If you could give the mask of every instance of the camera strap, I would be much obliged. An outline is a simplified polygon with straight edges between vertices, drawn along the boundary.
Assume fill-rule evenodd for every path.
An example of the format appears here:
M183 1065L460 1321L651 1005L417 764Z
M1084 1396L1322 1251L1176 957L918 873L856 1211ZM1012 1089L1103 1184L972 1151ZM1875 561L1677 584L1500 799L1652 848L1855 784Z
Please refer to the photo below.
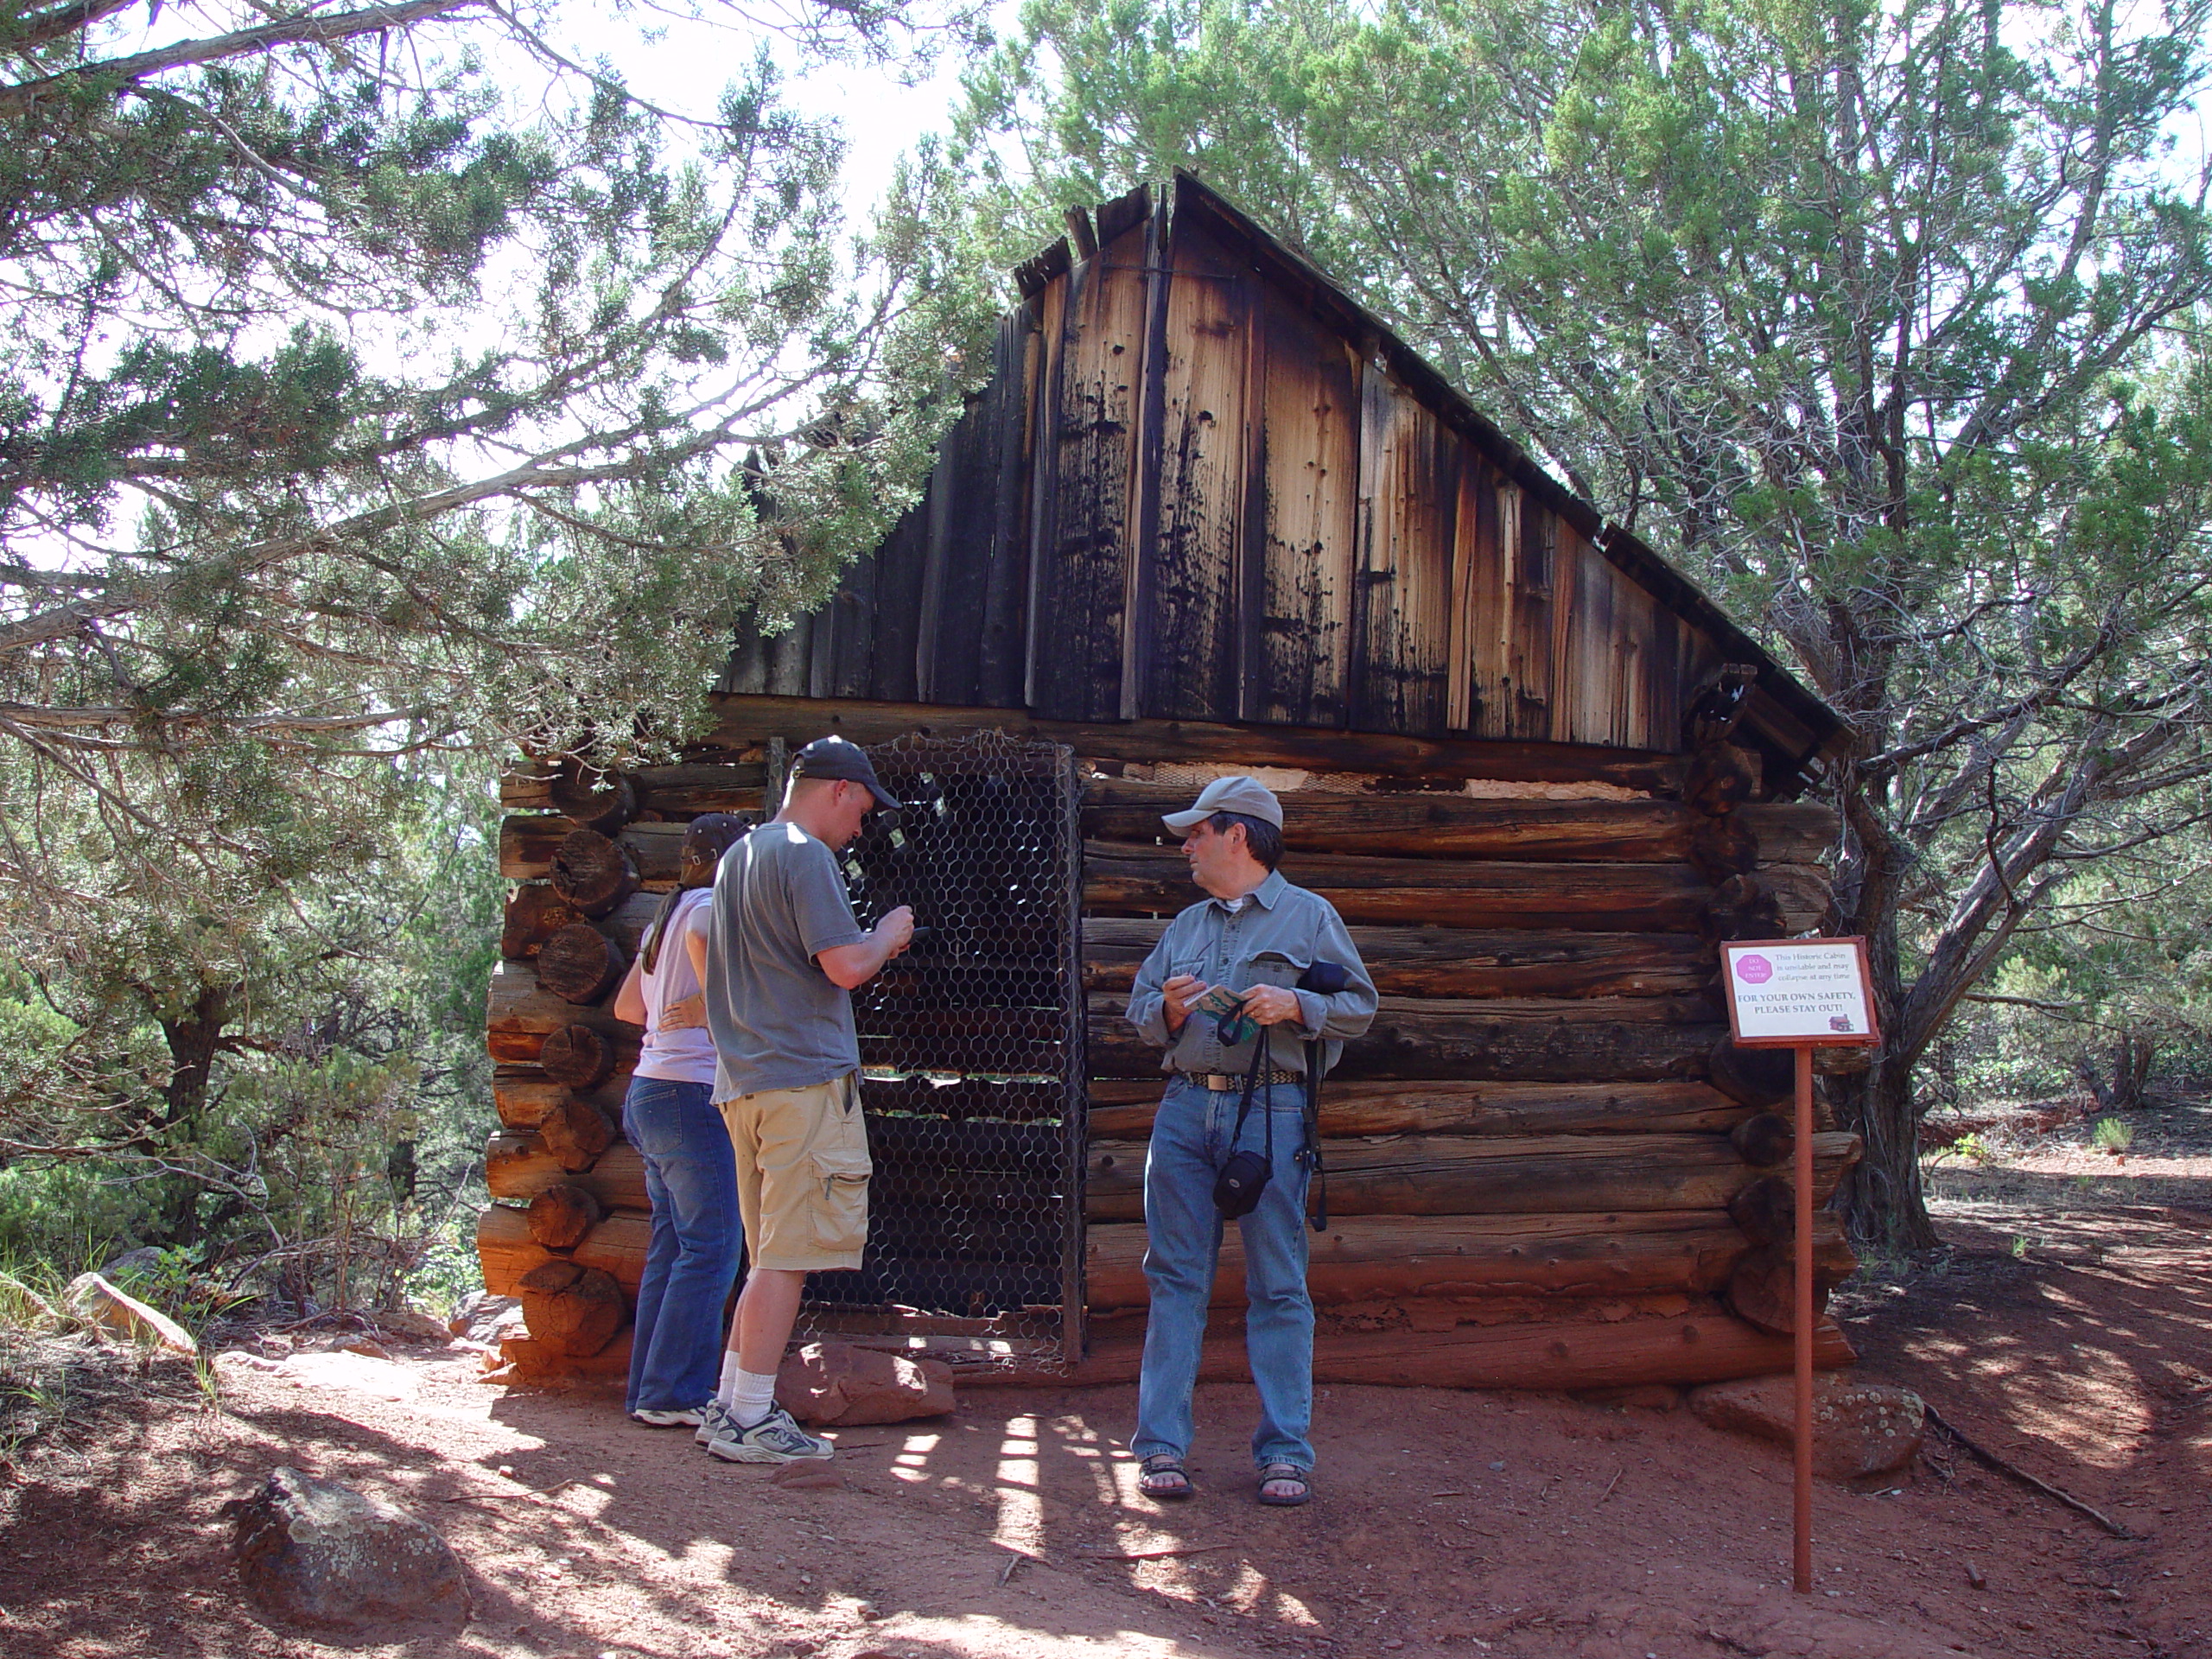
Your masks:
M1316 1233L1325 1231L1329 1224L1325 1173L1318 1125L1318 1098L1325 1056L1325 1042L1317 1039L1305 1045L1306 1064L1304 1078L1302 1121L1306 1141L1300 1155L1311 1173L1312 1184L1308 1224Z
M1262 1027L1255 1046L1254 1055L1244 1082L1238 1111L1230 1143L1232 1154L1239 1141L1263 1071L1270 1059L1267 1027ZM1273 1113L1271 1108L1267 1111L1265 1125L1266 1166L1271 1173L1273 1166Z

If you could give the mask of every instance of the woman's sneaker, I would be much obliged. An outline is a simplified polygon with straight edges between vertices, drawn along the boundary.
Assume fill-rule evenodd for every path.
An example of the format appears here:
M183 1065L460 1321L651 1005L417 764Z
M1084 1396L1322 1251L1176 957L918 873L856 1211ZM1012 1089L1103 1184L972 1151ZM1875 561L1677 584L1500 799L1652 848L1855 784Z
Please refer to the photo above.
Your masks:
M750 1428L741 1428L727 1407L716 1402L707 1408L695 1438L712 1454L727 1460L758 1463L783 1463L832 1459L835 1448L828 1440L805 1433L783 1407L773 1407L767 1416Z
M702 1422L707 1406L687 1408L662 1409L657 1408L637 1408L629 1414L633 1421L650 1427L664 1427L684 1426L696 1427Z

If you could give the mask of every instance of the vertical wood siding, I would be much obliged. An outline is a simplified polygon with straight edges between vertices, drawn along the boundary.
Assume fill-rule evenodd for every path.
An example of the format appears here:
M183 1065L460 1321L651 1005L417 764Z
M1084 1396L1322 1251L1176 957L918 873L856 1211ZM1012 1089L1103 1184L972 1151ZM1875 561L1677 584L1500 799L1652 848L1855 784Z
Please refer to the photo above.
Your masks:
M1060 244L1023 269L1025 298L997 334L991 379L944 437L925 497L815 617L775 638L742 637L719 690L968 706L1024 707L1048 720L1169 718L1676 751L1688 696L1751 647L1630 537L1593 543L1597 517L1547 481L1319 277L1184 180L1174 214L1141 192L1099 209L1097 254L1071 262ZM1758 719L1793 761L1826 739L1815 719L1762 694Z
M1122 233L1069 273L1058 371L1045 400L1051 413L1037 483L1051 500L1045 542L1035 552L1037 596L1028 652L1030 705L1041 716L1072 721L1122 717L1122 677L1135 497L1135 453L1144 318L1146 228L1141 223Z
M1255 321L1245 272L1208 237L1187 232L1174 238L1166 278L1156 532L1139 555L1148 565L1141 590L1148 602L1135 624L1144 639L1141 709L1145 715L1216 720L1237 705L1239 581L1248 472L1248 381Z
M1357 575L1350 723L1354 728L1433 735L1444 732L1447 710L1450 606L1462 444L1440 419L1376 363L1365 365L1362 404L1359 563Z
M944 438L923 512L925 524L915 664L916 701L967 706L1017 705L1021 691L1020 620L1027 578L1027 530L1022 484L1034 332L1032 308L1027 305L1004 319L994 343L993 378Z
M1258 480L1262 529L1249 551L1254 567L1243 621L1238 719L1319 727L1341 727L1347 720L1359 461L1360 364L1352 346L1287 296L1265 286L1261 296L1259 415L1254 475Z

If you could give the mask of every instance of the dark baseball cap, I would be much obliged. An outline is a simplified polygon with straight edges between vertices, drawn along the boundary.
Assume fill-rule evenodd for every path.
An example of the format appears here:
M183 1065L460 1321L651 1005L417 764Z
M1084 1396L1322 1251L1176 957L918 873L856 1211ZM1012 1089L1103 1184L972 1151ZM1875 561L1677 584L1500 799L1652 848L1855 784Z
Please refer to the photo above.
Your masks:
M906 804L883 788L866 751L848 740L830 734L808 743L792 758L791 775L794 778L851 781L866 785L880 807L893 810L902 810Z
M692 819L686 826L681 844L682 855L705 862L715 861L753 826L748 819L726 812L709 812Z

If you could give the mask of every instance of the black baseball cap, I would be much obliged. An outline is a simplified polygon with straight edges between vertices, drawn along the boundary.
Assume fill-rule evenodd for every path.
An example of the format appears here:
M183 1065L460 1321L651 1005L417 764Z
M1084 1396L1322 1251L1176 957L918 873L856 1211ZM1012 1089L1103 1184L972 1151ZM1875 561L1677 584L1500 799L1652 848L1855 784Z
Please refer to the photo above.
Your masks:
M857 782L867 785L880 807L893 810L903 810L905 804L884 789L865 750L842 737L830 734L806 744L792 759L791 777Z

